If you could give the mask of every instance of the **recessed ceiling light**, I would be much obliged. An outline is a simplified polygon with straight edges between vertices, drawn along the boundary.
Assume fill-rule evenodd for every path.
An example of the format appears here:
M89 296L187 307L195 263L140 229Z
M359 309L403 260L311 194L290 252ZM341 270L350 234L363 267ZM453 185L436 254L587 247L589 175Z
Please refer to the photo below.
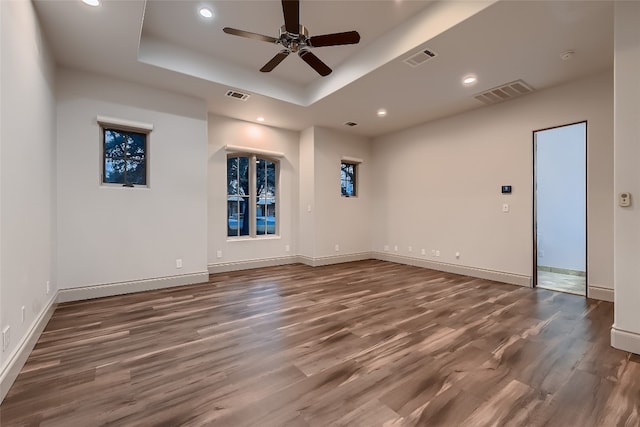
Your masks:
M380 109L377 111L377 115L378 117L382 117L386 116L387 112L385 109Z
M84 4L95 7L100 5L100 0L82 0Z
M210 9L206 7L201 7L199 10L199 14L204 18L205 18L209 19L213 17L213 11Z
M464 77L463 77L462 81L463 85L468 86L475 85L473 84L477 83L477 78L476 76L471 74Z
M264 117L258 117L257 120L259 122L263 122L265 121Z

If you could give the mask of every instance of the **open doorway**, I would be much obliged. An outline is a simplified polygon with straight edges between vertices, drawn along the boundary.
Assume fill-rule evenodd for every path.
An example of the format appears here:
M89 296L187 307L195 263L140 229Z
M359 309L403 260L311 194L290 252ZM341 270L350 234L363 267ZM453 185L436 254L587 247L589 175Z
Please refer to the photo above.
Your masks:
M587 122L581 122L533 132L534 160L534 285L541 288L587 296L586 261L587 257L586 170L586 141Z

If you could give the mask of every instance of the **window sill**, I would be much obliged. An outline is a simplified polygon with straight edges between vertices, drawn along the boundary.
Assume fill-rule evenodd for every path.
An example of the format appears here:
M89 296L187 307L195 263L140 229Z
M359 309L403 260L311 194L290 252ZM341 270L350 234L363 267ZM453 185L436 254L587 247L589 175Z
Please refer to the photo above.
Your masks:
M241 242L254 241L275 240L280 240L282 236L278 235L269 235L265 236L260 236L252 237L248 236L236 237L231 238L227 237L227 242Z
M100 188L109 189L113 189L140 190L149 190L151 186L143 185L125 186L121 184L107 184L103 183L99 185Z

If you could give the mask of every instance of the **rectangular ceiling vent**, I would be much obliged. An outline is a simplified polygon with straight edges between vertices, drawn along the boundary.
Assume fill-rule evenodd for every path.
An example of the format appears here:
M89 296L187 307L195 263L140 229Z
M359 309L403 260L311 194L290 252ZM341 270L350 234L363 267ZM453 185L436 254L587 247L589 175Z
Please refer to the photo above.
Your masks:
M416 67L435 57L437 55L433 50L425 49L403 60L406 63L412 67Z
M226 96L243 101L245 101L251 96L248 94L232 90L228 90L226 94Z
M534 89L522 80L516 80L516 81L502 85L479 94L475 95L474 98L487 105L491 105L521 96L530 93Z

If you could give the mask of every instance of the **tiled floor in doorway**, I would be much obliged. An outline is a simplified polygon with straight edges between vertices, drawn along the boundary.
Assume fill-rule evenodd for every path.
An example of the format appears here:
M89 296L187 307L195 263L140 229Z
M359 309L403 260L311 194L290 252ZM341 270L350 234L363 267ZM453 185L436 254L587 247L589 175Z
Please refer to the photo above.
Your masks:
M538 279L537 286L541 288L563 292L579 295L586 295L586 277L582 276L558 273L541 270L538 270Z

